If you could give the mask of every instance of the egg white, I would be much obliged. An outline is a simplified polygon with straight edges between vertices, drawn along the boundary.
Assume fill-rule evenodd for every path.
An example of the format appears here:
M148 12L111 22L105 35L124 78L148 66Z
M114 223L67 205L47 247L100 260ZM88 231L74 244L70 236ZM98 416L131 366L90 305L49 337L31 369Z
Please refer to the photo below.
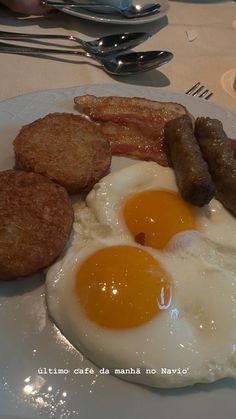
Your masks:
M207 208L196 210L201 231L189 231L177 234L163 251L137 245L127 229L122 217L121 206L130 193L150 189L167 189L177 192L177 188L172 170L153 163L142 162L105 177L94 188L87 197L87 205L75 205L74 239L65 256L50 268L47 275L46 287L47 303L50 315L67 339L86 356L101 368L108 368L112 374L117 369L140 369L140 374L119 374L120 378L156 387L179 387L204 382L211 382L224 377L236 377L236 264L234 260L235 250L235 221L215 199ZM122 330L117 330L100 327L88 319L74 291L76 270L85 259L99 249L119 244L129 245L144 249L159 261L172 279L172 305L143 326ZM231 226L223 228L224 221ZM147 373L150 369L155 373Z
M88 195L86 199L87 204L95 216L100 222L108 225L116 235L122 235L128 238L132 237L125 223L122 212L124 202L131 195L142 191L158 189L159 190L167 190L178 193L178 189L173 170L168 167L163 167L154 162L145 162L143 161L108 175L99 181ZM218 200L212 199L209 205L202 208L193 207L197 221L199 230L207 237L217 243L230 247L236 250L236 220L222 205Z

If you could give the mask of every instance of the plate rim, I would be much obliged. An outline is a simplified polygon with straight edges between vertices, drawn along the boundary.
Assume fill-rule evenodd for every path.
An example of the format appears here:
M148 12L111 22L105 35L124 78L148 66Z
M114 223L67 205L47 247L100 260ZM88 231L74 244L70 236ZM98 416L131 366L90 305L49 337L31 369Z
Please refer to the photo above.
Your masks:
M107 17L107 14L99 14L93 15L93 13L88 11L89 12L78 12L71 10L68 8L63 8L57 9L63 12L72 16L77 17L94 22L101 23L115 24L124 25L136 25L143 24L151 22L158 20L167 15L168 11L169 11L170 5L168 0L160 0L161 5L160 12L156 14L145 17L133 19L117 18L113 16Z
M55 92L55 100L52 104L57 103L56 93L61 93L61 97L68 100L68 94L70 94L73 103L73 96L81 90L81 94L92 94L93 89L95 94L96 89L100 92L105 91L104 95L111 94L115 94L123 96L128 92L127 97L131 96L130 92L137 96L137 95L140 90L140 96L152 99L156 96L160 95L160 101L164 101L163 97L167 96L168 98L173 96L173 100L180 99L181 104L181 98L185 99L185 102L190 102L196 105L196 107L201 108L201 104L204 104L208 109L208 107L212 108L220 113L224 111L224 115L229 114L235 122L235 137L236 135L236 113L226 108L214 103L206 101L205 99L194 98L181 92L176 92L161 88L154 88L147 86L136 86L120 83L114 84L90 84L56 88L52 88L43 90L38 90L29 92L6 99L0 102L0 112L6 105L7 109L9 104L9 108L17 102L16 108L21 105L22 98L26 100L29 98L33 98L39 94L46 95ZM17 117L16 121L18 126L22 125L21 121ZM53 105L50 112L54 112ZM9 124L8 117L5 123ZM3 400L0 395L0 403ZM18 409L19 415L22 412ZM21 403L26 403L22 399ZM34 109L38 110L37 105ZM31 418L30 415L25 417ZM66 91L66 95L62 94ZM159 100L157 96L155 100ZM63 111L67 113L67 110ZM1 132L1 126L0 128L0 134ZM100 416L97 417L100 419ZM131 415L131 419L133 419ZM1 170L1 163L0 168Z

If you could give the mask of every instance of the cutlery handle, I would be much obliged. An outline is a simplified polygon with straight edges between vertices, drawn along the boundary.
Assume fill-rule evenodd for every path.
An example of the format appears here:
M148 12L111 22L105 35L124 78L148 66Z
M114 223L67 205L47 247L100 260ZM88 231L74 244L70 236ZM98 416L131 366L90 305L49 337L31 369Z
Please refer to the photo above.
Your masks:
M60 2L54 1L46 0L42 2L46 5L56 7L70 7L87 8L91 8L104 7L113 8L113 6L105 3L90 3L79 3L71 1L65 2ZM116 8L115 5L114 8Z
M99 58L94 56L91 54L87 52L75 50L67 49L42 48L34 47L22 46L0 42L0 52L11 53L31 54L35 55L44 54L57 54L66 55L64 54L75 55L84 56L90 58L95 58L99 60Z
M118 7L107 4L100 4L102 3L92 4L85 3L69 2L65 3L47 0L43 2L43 4L60 9L66 8L68 7L72 9L81 9L94 11L98 12L99 7L100 8L102 13L103 12L109 12L116 11L122 13L123 8L122 10Z
M0 31L0 39L69 39L73 40L73 36L49 34L38 34L20 33L12 32Z

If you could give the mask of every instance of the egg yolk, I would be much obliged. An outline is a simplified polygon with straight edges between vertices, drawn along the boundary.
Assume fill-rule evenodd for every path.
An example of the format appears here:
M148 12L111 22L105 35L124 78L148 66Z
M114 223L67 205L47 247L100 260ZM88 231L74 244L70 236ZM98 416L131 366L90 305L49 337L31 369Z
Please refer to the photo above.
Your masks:
M196 223L192 207L177 194L166 190L147 190L132 196L125 202L123 210L124 217L127 227L138 243L159 249L163 249L172 237L176 234L183 231L196 229Z
M82 306L90 320L103 327L116 329L136 327L145 323L170 306L171 298L171 282L168 275L155 258L144 250L137 247L125 245L119 245L100 249L87 258L81 265L76 275L76 293Z

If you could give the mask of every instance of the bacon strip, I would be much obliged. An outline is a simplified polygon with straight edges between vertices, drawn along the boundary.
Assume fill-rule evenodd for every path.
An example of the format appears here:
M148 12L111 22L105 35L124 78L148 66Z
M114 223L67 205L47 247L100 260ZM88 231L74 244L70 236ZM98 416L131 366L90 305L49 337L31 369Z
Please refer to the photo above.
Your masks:
M171 102L161 102L135 97L132 98L115 96L99 97L88 95L79 96L74 99L76 105L80 111L87 115L92 119L98 121L110 121L118 123L141 123L145 122L154 127L159 127L159 124L170 119L172 119L187 113L186 108L179 104Z
M112 153L115 155L127 155L145 160L153 160L164 166L168 165L164 144L164 126L167 121L178 117L187 113L186 108L180 104L169 102L161 102L135 97L131 98L114 96L102 97L98 97L90 95L76 97L74 101L79 110L88 116L93 120L99 122L103 135L107 137L112 146Z
M102 135L110 141L113 156L116 155L130 156L144 160L151 160L156 162L163 166L168 166L168 162L164 147L162 130L161 132L154 130L149 127L145 129L139 125L132 124L132 123L124 125L111 122L102 122L99 124Z

